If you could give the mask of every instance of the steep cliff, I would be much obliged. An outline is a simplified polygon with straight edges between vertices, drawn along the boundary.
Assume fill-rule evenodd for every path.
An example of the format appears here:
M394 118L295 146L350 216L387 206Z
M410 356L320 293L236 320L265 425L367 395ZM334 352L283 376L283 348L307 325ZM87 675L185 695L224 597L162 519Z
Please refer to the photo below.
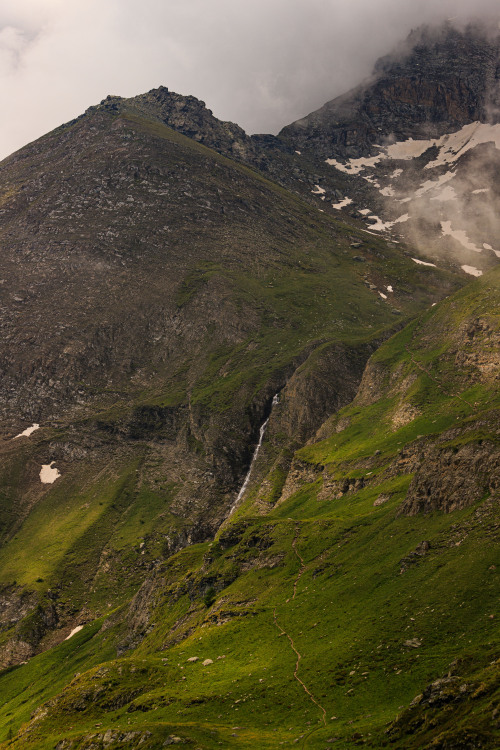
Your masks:
M411 33L406 42L376 63L372 77L355 89L324 105L321 109L286 127L280 133L281 138L291 140L296 148L311 150L325 159L335 156L353 158L370 155L374 144L385 144L388 139L403 141L409 138L424 139L433 138L452 132L471 122L497 122L500 102L500 43L498 34L481 26L470 26L462 31L449 24L442 27L423 27Z

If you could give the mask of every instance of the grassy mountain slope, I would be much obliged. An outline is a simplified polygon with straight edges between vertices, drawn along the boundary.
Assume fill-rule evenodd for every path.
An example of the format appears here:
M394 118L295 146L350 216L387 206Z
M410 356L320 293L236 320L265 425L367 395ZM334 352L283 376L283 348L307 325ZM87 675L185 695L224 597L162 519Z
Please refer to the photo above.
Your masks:
M154 567L132 603L88 625L68 641L1 675L3 738L16 735L9 746L28 748L161 747L184 742L195 748L240 747L392 747L407 750L495 747L499 737L498 586L497 556L500 454L498 426L499 395L500 273L495 270L429 310L380 347L368 363L356 400L325 423L316 438L296 452L278 498L260 494L266 483L255 482L237 514L224 525L214 541L191 546ZM276 438L282 404L274 408L269 425L268 452ZM265 477L265 465L256 472Z
M130 598L158 562L190 543L210 539L228 513L247 468L260 426L278 389L283 395L282 422L271 459L286 468L296 443L307 439L336 408L351 401L366 361L376 344L406 319L459 286L454 274L415 265L407 251L337 221L245 166L168 127L151 103L111 99L10 157L0 165L3 326L0 346L2 437L1 441L0 550L0 664L9 667L58 642L74 627L101 616ZM53 463L61 475L52 486L40 482L40 468ZM28 438L13 438L33 421L42 426ZM389 283L395 286L389 300L379 294ZM215 129L218 121L203 112Z

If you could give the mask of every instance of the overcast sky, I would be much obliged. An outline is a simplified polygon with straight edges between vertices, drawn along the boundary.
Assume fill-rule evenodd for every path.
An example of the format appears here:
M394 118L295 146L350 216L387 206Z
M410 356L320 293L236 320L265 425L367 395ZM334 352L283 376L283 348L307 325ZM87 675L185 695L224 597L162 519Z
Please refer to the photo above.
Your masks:
M0 129L0 158L79 114L111 93L129 97L163 84L175 92L199 96L219 118L237 122L249 132L277 132L282 126L304 115L356 84L370 73L374 61L421 23L450 17L500 13L498 0L59 0L57 0L0 0L0 91L2 106Z

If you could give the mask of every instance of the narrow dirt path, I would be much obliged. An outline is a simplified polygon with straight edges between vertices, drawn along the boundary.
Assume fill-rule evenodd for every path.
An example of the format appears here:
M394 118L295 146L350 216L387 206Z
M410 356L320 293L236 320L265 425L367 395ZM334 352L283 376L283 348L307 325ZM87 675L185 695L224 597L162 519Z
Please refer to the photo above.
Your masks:
M299 665L302 658L301 654L297 649L292 638L279 624L277 620L276 609L274 611L274 622L276 626L280 631L280 635L285 635L289 641L292 649L295 653L297 657L294 673L293 675L295 680L299 683L312 702L319 708L322 713L322 720L324 725L326 726L326 710L321 705L298 675Z
M309 698L320 710L322 714L322 723L326 726L327 722L326 717L326 711L306 685L298 675L299 667L302 656L296 647L292 637L282 628L277 619L276 607L273 613L275 625L280 632L280 636L285 636L289 641L291 648L297 656L293 677L300 685ZM296 596L298 583L305 571L306 567L305 562L297 549L296 545L300 530L300 525L296 523L296 529L295 536L292 542L292 547L296 556L300 563L300 568L293 585L293 592L292 601ZM286 599L287 604L291 599Z
M296 592L298 583L300 579L305 571L305 562L304 560L298 551L296 545L297 541L300 531L300 526L298 523L296 526L296 532L294 538L292 542L292 546L293 550L301 565L299 572L294 582L293 589L293 593L292 600L294 600L296 596Z

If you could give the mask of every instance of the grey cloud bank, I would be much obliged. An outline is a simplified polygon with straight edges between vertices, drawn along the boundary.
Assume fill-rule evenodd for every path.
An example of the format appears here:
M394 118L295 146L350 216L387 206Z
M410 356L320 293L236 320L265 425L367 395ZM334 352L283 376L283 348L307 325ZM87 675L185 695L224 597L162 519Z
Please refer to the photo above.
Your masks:
M192 94L204 100L217 117L237 122L249 132L275 132L353 86L370 73L376 58L390 51L414 26L453 17L457 23L472 17L491 17L496 25L500 12L497 0L440 0L439 7L428 0L316 0L253 0L252 4L231 0L71 0L3 0L0 10L0 91L4 111L0 126L0 158L78 114L110 93L130 97L162 84L181 94Z

